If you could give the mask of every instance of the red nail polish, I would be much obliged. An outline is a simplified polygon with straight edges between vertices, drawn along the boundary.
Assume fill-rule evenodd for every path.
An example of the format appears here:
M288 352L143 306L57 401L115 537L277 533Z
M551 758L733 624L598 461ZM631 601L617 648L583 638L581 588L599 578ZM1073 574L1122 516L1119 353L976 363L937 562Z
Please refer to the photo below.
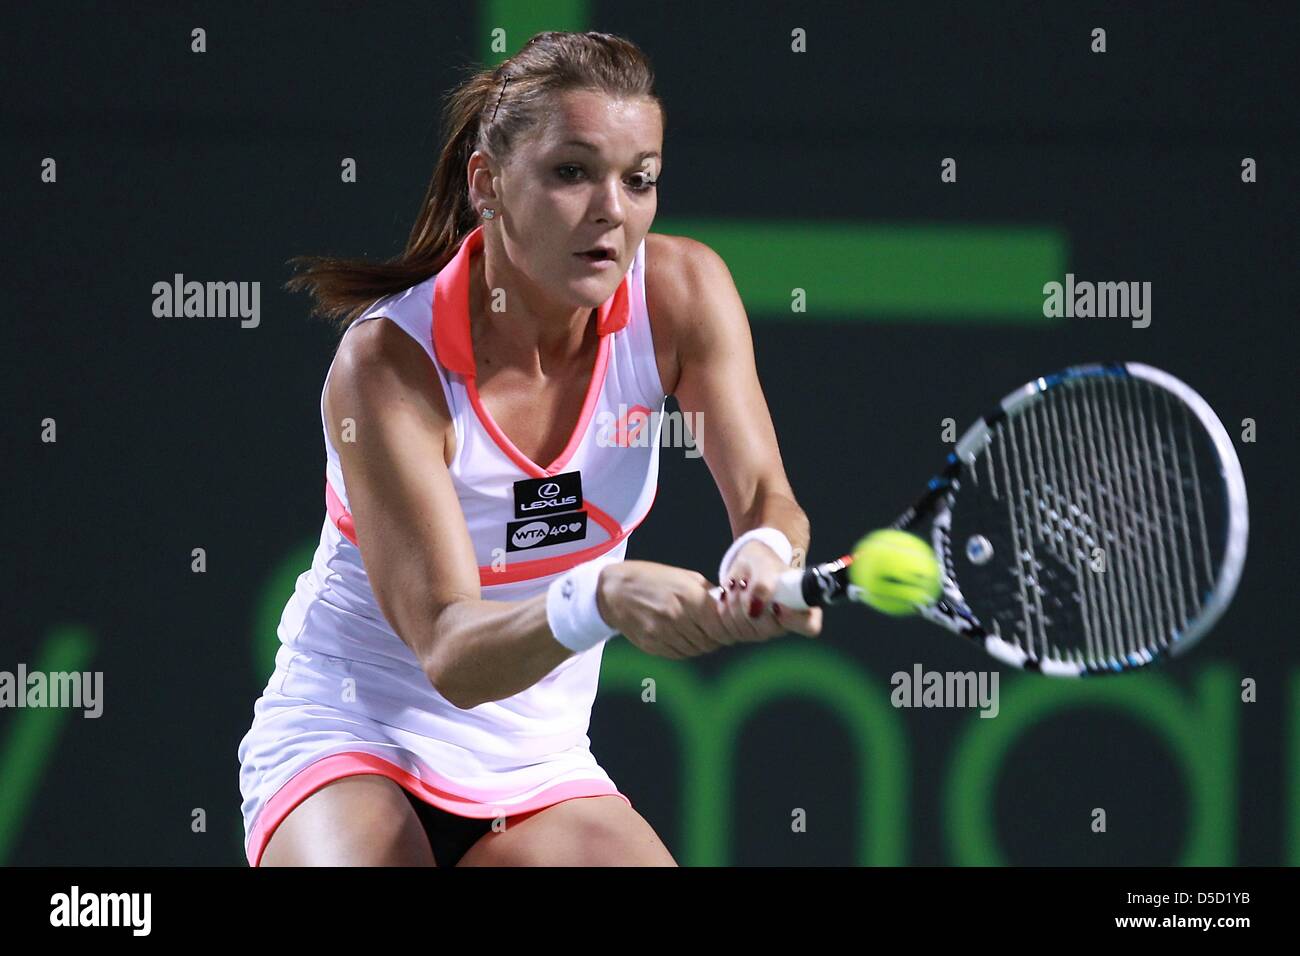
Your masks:
M749 617L756 618L760 615L762 607L761 602L756 599L752 599L749 608Z

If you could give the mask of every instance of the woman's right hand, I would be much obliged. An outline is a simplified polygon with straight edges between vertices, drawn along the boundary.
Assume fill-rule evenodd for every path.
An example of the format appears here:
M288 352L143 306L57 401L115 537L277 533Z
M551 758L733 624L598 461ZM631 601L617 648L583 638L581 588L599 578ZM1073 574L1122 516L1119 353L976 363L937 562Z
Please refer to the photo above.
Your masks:
M735 643L755 640L754 634L740 634L710 591L712 585L704 575L694 571L654 562L632 560L611 563L601 569L597 589L597 606L602 619L625 636L637 648L647 653L671 659L695 657ZM763 639L782 633L786 630L773 620L773 626L765 628Z

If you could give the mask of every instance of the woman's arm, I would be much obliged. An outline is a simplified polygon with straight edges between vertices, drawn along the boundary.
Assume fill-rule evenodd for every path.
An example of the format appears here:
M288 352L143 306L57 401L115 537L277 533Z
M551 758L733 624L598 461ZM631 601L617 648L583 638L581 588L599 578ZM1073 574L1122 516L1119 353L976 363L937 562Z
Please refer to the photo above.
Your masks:
M412 649L434 688L453 705L463 709L507 697L529 688L572 654L555 639L547 620L545 593L523 601L488 601L481 598L476 555L447 465L449 439L455 432L430 357L394 323L380 317L356 329L342 342L326 392L326 420L341 462L365 570L381 610L399 637ZM647 562L619 562L601 569L597 602L602 618L649 652L675 658L693 656L727 642L725 623L712 607L707 581L698 573ZM352 441L342 441L342 422L352 418Z
M702 418L702 453L724 501L734 538L757 527L773 527L784 533L794 549L794 564L802 566L810 541L810 523L795 498L785 471L768 407L757 374L749 323L731 274L720 256L704 244L688 238L656 235L646 254L656 260L647 269L647 305L652 317L665 319L671 330L679 373L674 393L689 422ZM747 605L759 608L770 601L774 577L787 566L766 544L751 540L736 556L731 566L759 579L753 589L746 588ZM780 622L807 634L807 626L819 630L820 615L799 615L788 611Z
M381 317L351 332L341 345L326 391L326 420L342 466L361 555L375 597L388 622L415 654L434 687L456 707L474 707L486 691L454 664L454 640L437 640L440 635L461 633L496 635L510 650L497 661L490 644L477 650L496 671L501 697L525 689L561 663L571 652L553 639L547 623L544 596L517 602L481 601L476 555L446 463L452 427L436 371L424 350L392 322ZM341 441L343 420L353 419L353 442Z
M656 259L647 269L647 305L653 319L669 319L679 373L674 393L689 423L699 414L703 419L702 453L726 506L733 536L766 524L784 532L796 549L807 550L810 524L795 499L785 472L771 418L757 374L748 319L730 272L721 257L706 245L685 237L654 235L646 254Z

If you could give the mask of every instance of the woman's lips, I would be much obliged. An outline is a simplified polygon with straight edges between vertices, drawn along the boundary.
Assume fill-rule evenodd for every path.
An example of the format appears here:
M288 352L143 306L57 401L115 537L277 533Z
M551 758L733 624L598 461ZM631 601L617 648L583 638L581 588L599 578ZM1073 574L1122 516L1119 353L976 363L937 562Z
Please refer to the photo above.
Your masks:
M613 268L617 263L617 258L611 253L605 253L602 257L598 258L594 253L575 253L574 255L591 268L599 269Z

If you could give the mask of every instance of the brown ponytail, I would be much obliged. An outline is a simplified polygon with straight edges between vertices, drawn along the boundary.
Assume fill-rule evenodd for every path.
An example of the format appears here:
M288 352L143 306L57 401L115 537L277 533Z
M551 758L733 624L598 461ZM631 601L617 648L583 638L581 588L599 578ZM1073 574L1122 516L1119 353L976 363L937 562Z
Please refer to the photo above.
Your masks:
M343 331L377 299L410 288L441 270L479 222L468 193L467 164L474 150L483 150L502 163L519 138L547 115L546 100L554 93L577 89L589 89L624 98L647 96L664 108L653 90L653 71L647 56L632 42L610 34L548 31L534 35L522 49L495 69L475 72L449 95L443 110L444 146L402 255L386 262L304 255L288 261L303 269L284 284L291 291L309 291L314 299L312 314L328 319Z

